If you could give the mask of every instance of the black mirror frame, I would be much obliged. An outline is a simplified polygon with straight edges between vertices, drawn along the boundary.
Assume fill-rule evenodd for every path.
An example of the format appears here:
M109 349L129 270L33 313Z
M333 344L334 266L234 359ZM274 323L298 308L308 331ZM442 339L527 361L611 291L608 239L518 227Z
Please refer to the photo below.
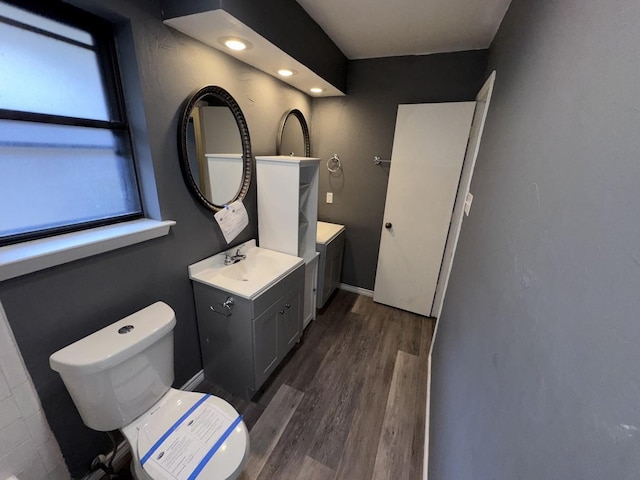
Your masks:
M212 95L225 102L232 112L239 130L242 145L243 169L242 184L235 198L230 200L229 203L244 199L248 191L251 179L253 161L251 151L251 145L248 127L242 111L232 95L222 88L217 86L206 86L192 93L183 110L181 120L178 126L178 139L180 164L184 179L192 195L205 207L214 212L220 211L225 205L217 205L209 201L199 189L192 175L189 163L187 144L187 131L192 110L196 104L208 96Z
M276 151L276 155L282 155L281 150L282 137L285 125L290 116L295 116L298 120L301 126L304 139L305 149L305 157L311 157L311 150L309 129L305 118L302 112L297 109L292 109L285 113L281 121L277 136Z

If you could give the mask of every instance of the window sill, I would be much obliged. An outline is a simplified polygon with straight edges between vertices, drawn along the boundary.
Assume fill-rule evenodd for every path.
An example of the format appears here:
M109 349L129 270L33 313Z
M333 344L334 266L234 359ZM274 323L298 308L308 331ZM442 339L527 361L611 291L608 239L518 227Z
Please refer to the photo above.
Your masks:
M9 279L102 253L167 235L171 226L175 225L175 220L159 221L148 219L142 219L122 223L25 242L18 244L0 247L0 282Z

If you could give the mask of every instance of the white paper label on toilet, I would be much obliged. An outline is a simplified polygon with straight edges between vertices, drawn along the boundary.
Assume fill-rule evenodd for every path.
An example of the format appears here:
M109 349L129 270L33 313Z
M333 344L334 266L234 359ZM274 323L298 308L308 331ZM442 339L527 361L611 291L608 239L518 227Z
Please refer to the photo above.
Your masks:
M237 201L227 205L213 216L220 227L226 242L229 243L239 235L248 225L248 215L242 201Z
M163 435L155 442L151 439L158 438L157 432L153 432L151 427L147 425L140 430L139 434L146 436L150 443L155 444L143 458L141 464L148 470L151 465L154 470L161 472L166 479L187 480L197 478L198 474L217 450L218 444L225 440L231 431L239 423L238 419L231 418L216 406L198 402L194 407Z

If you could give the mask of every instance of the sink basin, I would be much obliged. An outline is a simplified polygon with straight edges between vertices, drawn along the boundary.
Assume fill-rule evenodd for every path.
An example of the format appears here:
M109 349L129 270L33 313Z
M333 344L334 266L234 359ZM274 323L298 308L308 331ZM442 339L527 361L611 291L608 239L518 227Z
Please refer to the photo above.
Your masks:
M227 279L246 282L250 282L256 280L265 273L274 272L280 268L277 260L270 255L271 251L255 247L248 255L246 259L232 265L227 266L221 270L221 275Z
M251 240L241 245L203 260L188 267L190 279L225 291L247 299L253 299L303 263L303 259L271 250L257 247L255 240ZM239 247L246 259L231 265L224 265L226 252L233 256Z

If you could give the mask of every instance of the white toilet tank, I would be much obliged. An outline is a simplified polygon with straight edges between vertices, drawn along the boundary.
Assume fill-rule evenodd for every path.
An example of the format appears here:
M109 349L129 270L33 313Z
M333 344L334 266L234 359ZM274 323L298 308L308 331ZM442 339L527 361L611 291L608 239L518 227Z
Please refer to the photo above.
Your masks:
M174 379L173 358L173 331L176 321L174 311L165 303L157 302L70 345L50 356L50 367L59 373L86 426L99 431L110 431L124 427L146 411L168 391Z

